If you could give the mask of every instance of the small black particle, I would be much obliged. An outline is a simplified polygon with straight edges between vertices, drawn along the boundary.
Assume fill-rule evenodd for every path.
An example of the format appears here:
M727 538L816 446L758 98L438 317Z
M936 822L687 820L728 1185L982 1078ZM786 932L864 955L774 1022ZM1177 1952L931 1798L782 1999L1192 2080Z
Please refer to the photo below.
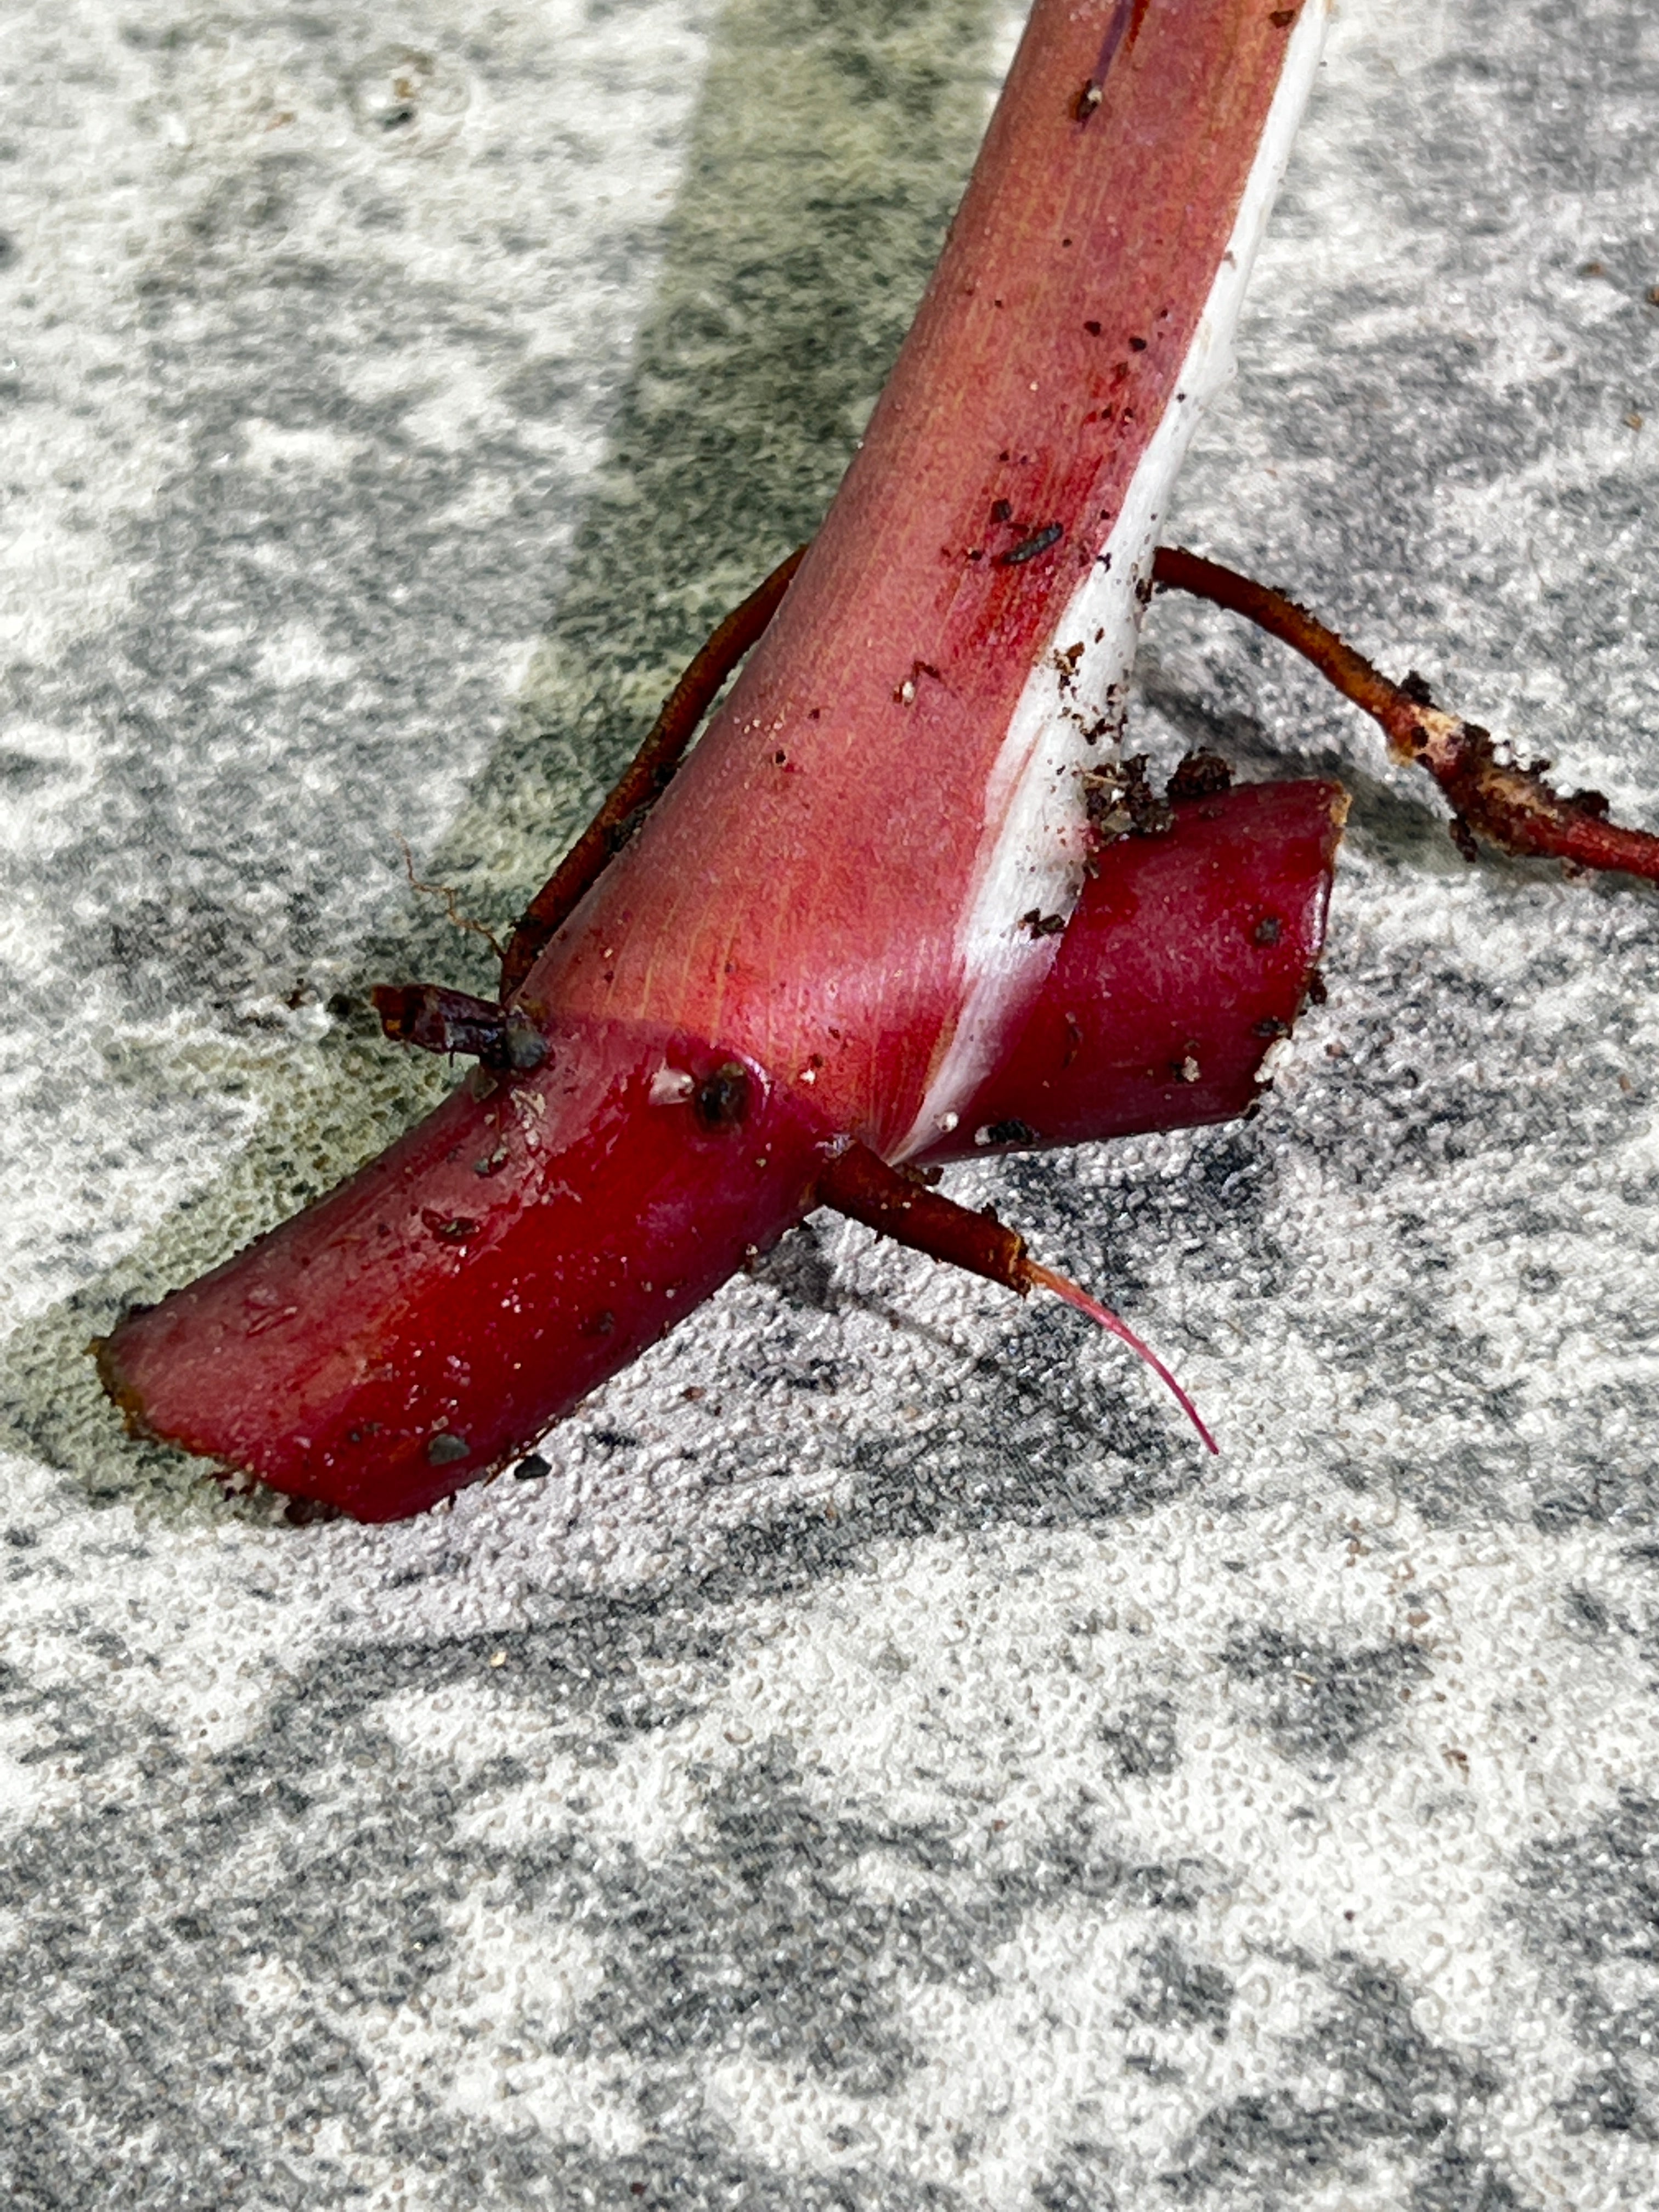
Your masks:
M1230 790L1232 781L1232 768L1225 759L1212 751L1200 749L1188 752L1178 764L1167 786L1166 797L1172 801L1187 801L1217 796Z
M1038 530L997 557L997 566L1024 565L1055 544L1064 535L1064 526L1055 521Z
M1027 1123L1015 1116L987 1126L976 1132L976 1141L988 1146L1031 1146L1038 1143L1037 1133Z
M697 1120L705 1129L713 1132L730 1131L739 1126L747 1116L750 1102L750 1079L747 1069L739 1061L726 1062L705 1079L697 1090L694 1103Z

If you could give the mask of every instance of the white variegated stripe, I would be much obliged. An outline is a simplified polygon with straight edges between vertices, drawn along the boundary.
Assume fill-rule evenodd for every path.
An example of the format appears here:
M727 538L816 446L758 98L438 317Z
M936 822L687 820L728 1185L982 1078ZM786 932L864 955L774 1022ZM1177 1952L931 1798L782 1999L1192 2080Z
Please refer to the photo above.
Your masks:
M1150 570L1159 522L1200 414L1233 374L1232 338L1249 275L1318 63L1332 0L1310 0L1287 45L1283 68L1230 239L1170 403L1147 445L1103 550L1063 611L1018 701L986 794L983 833L957 939L968 984L963 1012L897 1158L923 1151L995 1068L1014 1025L1040 989L1058 949L1057 935L1034 937L1020 921L1033 911L1069 916L1083 888L1085 841L1083 775L1101 757L1083 731L1121 701L1133 665L1143 605L1137 591ZM1054 651L1079 640L1085 647L1075 673L1061 674Z

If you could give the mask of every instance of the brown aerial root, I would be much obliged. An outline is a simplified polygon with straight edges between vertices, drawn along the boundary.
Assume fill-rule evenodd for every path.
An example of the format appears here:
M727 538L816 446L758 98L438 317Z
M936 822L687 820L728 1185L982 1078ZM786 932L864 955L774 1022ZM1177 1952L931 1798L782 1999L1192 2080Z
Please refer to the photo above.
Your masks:
M769 625L807 550L804 545L793 551L714 630L689 664L642 744L592 820L518 920L502 957L501 997L509 1000L539 954L617 851L624 845L672 780L693 735L726 679Z
M1152 576L1158 586L1183 590L1243 616L1302 654L1342 694L1379 722L1396 757L1419 764L1433 775L1455 810L1450 832L1460 850L1473 860L1476 836L1511 855L1553 858L1579 867L1615 871L1659 882L1659 836L1607 821L1607 801L1597 792L1561 794L1543 779L1547 761L1522 765L1503 759L1489 732L1436 707L1423 680L1413 674L1395 684L1323 623L1285 595L1182 549L1163 547L1155 555Z
M501 1000L487 1001L435 985L376 986L371 994L384 1031L392 1040L435 1053L477 1056L485 1066L525 1073L541 1064L547 1049L527 1016L507 1003L547 943L666 788L703 716L725 681L768 626L807 549L802 545L789 555L714 631L688 665L636 753L588 826L515 924L505 951L489 930L460 913L455 891L417 880L410 848L403 848L412 888L445 899L452 922L486 938L501 964Z
M390 1039L437 1054L475 1056L487 1067L528 1073L548 1059L548 1044L528 1018L518 1011L442 986L418 985L376 985L370 994L383 1030Z
M902 1244L1013 1290L1023 1297L1036 1287L1052 1291L1120 1340L1164 1382L1212 1454L1219 1449L1189 1397L1162 1361L1118 1316L1071 1280L1030 1259L1024 1237L988 1214L970 1211L884 1162L871 1149L854 1140L833 1157L816 1187L817 1200Z

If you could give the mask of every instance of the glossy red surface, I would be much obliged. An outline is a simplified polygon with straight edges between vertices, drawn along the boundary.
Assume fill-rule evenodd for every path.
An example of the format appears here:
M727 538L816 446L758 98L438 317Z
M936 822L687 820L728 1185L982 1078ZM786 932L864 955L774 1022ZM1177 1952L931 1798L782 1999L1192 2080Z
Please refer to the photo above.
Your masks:
M1021 938L1018 904L987 931L975 902L1018 882L1021 843L1068 885L1086 836L1081 764L1071 761L1052 814L1025 808L1015 727L1030 675L1054 649L1081 686L1108 629L1056 638L1085 577L1131 611L1176 441L1148 457L1159 425L1194 398L1182 384L1224 263L1299 11L1223 0L1038 0L941 263L846 480L767 634L670 790L534 962L514 1006L552 1048L534 1073L474 1079L380 1160L223 1267L120 1324L100 1351L104 1380L135 1423L189 1449L370 1520L410 1513L505 1462L808 1210L824 1143L848 1133L890 1158L905 1143L986 971L1017 945L1018 986L996 1002L1004 1070L956 1133L1016 1119L1045 1143L1218 1116L1247 1104L1266 1019L1289 1020L1306 982L1334 837L1327 801L1245 798L1146 846L1111 846L1063 941ZM696 1101L724 1062L744 1060L746 1112L699 1115ZM1122 637L1102 650L1101 700L1126 674ZM1282 946L1244 944L1269 907L1285 926ZM1106 543L1126 513L1138 518L1114 570Z
M417 1128L325 1199L211 1273L122 1322L100 1351L105 1382L137 1427L289 1491L374 1522L413 1513L500 1465L670 1328L807 1209L825 1132L807 1103L720 1050L675 1032L618 1025L555 1025L550 1063L531 1078L472 1078Z
M122 1322L100 1352L106 1382L138 1427L371 1522L414 1513L519 1453L810 1210L831 1135L809 1095L683 1033L633 1024L554 1024L549 1062L532 1077L472 1077L422 1125L340 1188L212 1273ZM1011 1149L1225 1119L1249 1106L1265 1051L1297 1016L1318 956L1343 802L1339 787L1312 782L1251 787L1180 806L1170 835L1121 841L1066 929L1048 988L1005 1066L933 1158L971 1152L982 1127Z
M1087 122L1076 111L1120 10L1098 0L1044 0L1034 10L939 267L844 482L769 629L663 800L546 951L524 987L525 1004L606 1017L675 1019L732 1040L785 1079L814 1054L826 1116L886 1155L905 1137L963 1014L970 985L963 932L1012 794L1000 780L1010 726L1034 666L1052 647L1079 646L1086 676L1092 631L1055 631L1115 526L1159 425L1172 410L1251 174L1297 11L1224 0L1154 0L1117 46ZM1138 550L1119 556L1117 580L1130 592Z
M992 1149L1044 1148L1227 1120L1244 1113L1256 1095L1261 1060L1300 1012L1322 948L1334 857L1347 804L1337 784L1300 781L1246 786L1176 805L1169 834L1119 840L1085 889L1042 995L1000 1067L924 1157L942 1161Z

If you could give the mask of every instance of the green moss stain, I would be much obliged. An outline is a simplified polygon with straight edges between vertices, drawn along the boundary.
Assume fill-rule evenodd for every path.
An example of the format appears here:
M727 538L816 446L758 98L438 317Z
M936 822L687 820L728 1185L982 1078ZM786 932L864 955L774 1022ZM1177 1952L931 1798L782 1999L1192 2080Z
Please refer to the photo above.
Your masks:
M465 911L506 922L542 879L636 744L678 670L721 614L818 524L896 352L964 182L987 112L991 0L732 0L716 33L662 273L556 613L499 747L428 876L458 888ZM262 1114L255 1137L222 1176L76 1296L21 1326L0 1351L0 1437L70 1474L88 1496L185 1511L226 1510L193 1459L129 1439L97 1385L86 1346L124 1311L209 1267L327 1188L434 1103L453 1079L441 1064L384 1045L367 1014L348 1013L323 1037L248 1072ZM413 973L488 991L494 974L477 940L456 936L433 902L412 900L360 962L360 983Z

